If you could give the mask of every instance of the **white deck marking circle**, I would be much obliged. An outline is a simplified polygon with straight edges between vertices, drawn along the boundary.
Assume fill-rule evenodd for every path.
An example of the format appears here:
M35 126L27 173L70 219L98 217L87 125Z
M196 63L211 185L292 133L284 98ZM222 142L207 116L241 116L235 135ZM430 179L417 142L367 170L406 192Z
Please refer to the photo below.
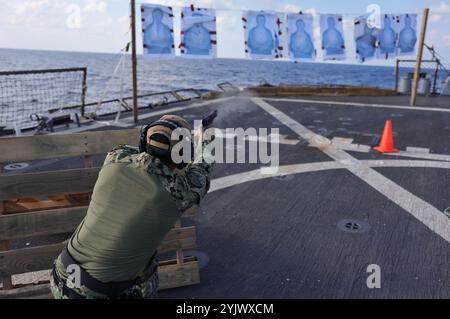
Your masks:
M213 192L238 185L248 182L260 180L282 175L291 175L314 172L338 169L348 169L345 165L335 161L326 161L326 162L295 164L291 165L281 166L277 174L270 175L261 173L260 169L239 173L223 177L212 180L210 192ZM413 160L391 160L360 160L361 163L370 167L387 167L410 168L416 167L419 168L431 168L450 169L450 162L427 161Z
M408 212L426 226L448 242L450 242L450 221L444 214L433 206L411 193L389 179L382 175L344 151L331 144L331 141L328 146L317 148L327 155L345 166L348 170L371 186L386 197ZM301 137L309 141L311 144L321 138L326 139L319 136L296 121L260 98L252 98L252 101L296 133Z
M261 174L261 170L259 169L254 170L236 174L227 176L221 178L215 179L211 182L210 192L213 192L230 187L244 183L273 177L277 176L288 175L320 171L336 169L341 169L346 168L341 164L334 161L329 161L327 162L323 162L303 164L298 164L285 166L281 166L277 174Z

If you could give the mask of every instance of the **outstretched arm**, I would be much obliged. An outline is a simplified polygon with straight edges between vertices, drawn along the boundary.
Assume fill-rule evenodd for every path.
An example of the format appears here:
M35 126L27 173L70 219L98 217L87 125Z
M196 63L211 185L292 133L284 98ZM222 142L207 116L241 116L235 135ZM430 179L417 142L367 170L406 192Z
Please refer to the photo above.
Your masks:
M195 209L209 190L210 186L210 181L209 174L211 173L214 162L204 154L205 156L202 162L190 164L183 173L173 174L171 178L163 181L167 189L175 200L180 211L184 212L190 209ZM209 142L203 142L202 149L204 150L208 143Z
M209 190L210 186L210 181L209 174L211 170L211 165L202 163L200 164L193 164L189 166L184 174L175 174L174 186L171 190L172 195L175 200L180 211L184 212L199 205L201 200L202 200Z

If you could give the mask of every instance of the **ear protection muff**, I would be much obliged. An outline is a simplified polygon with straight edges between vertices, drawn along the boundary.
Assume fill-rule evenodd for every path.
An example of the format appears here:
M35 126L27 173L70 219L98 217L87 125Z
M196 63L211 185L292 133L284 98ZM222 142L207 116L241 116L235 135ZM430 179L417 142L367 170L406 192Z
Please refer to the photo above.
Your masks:
M178 128L184 127L173 121L165 120L159 120L149 125L143 126L141 129L139 144L139 152L146 152L157 157L171 161L171 133ZM186 167L189 163L181 163L179 164L174 164L180 169ZM191 148L191 152L193 158L194 155L194 147L192 143ZM154 133L149 136L149 131L154 129Z
M159 120L149 125L146 125L141 128L141 131L139 143L139 150L141 153L147 151L148 133L149 129L150 129L157 126L162 126L167 128L171 130L172 131L176 130L178 128L182 128L177 123L165 120ZM170 145L170 136L169 135L168 140L169 138L168 145ZM156 131L154 135L161 134L157 132Z
M150 125L146 125L141 128L139 143L138 145L139 147L139 152L142 153L147 151L146 147L147 141L147 134L148 130L150 127Z

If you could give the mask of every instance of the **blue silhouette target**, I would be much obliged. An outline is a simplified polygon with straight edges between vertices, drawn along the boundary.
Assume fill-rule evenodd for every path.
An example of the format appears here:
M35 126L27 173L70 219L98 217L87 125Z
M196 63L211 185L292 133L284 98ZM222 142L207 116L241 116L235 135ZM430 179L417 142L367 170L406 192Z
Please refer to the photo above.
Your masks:
M372 59L376 57L377 42L377 30L369 26L365 17L360 17L354 20L354 31L355 37L356 51L357 57L360 62L364 62L368 60Z
M315 59L316 55L316 51L314 46L313 23L313 16L310 14L287 14L288 26L289 48L290 59L297 61L311 61Z
M247 57L255 59L268 59L281 58L282 54L283 48L279 46L280 38L283 34L282 29L281 31L282 20L277 13L264 11L249 11L244 14L243 21L244 21L245 39L245 45Z
M248 45L250 49L252 54L263 55L271 55L273 50L275 49L275 40L273 35L270 31L266 26L266 18L263 14L256 15L256 26L251 29L248 40Z
M395 29L397 23L397 19L395 15L384 15L381 21L382 23L378 41L379 45L379 54L381 58L387 59L396 56L396 43L397 33Z
M387 59L392 58L398 55L414 55L416 50L417 36L417 14L402 14L398 15L386 14L382 16L381 23L381 29L378 36L378 57L381 59Z
M399 26L398 49L398 55L411 55L415 53L415 49L417 41L417 15L413 14L405 14L403 15L399 15Z
M320 15L320 22L322 38L322 48L323 52L324 60L342 60L346 58L346 53L345 42L343 34L343 19L341 15Z
M173 14L171 8L157 5L142 5L142 14L143 34L144 56L149 57L156 57L173 56L175 50L173 32Z
M196 58L212 58L216 57L217 51L216 47L217 43L216 36L216 15L214 10L208 9L201 9L190 7L182 8L182 25L180 51L182 56Z

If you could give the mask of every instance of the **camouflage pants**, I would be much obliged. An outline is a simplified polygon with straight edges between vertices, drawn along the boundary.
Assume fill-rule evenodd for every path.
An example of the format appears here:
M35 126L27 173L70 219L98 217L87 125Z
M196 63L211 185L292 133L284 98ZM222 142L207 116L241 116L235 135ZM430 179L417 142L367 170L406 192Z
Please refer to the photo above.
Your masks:
M70 289L82 298L89 299L155 299L159 284L159 279L157 269L158 262L155 259L150 266L143 274L142 279L138 278L132 286L124 291L118 296L113 298L105 295L100 294L84 286L77 288L63 288L63 282L65 282L58 273L59 273L58 269L54 269L57 277L61 283L56 283L54 277L50 275L50 285L51 291L55 299L71 299L63 292Z

